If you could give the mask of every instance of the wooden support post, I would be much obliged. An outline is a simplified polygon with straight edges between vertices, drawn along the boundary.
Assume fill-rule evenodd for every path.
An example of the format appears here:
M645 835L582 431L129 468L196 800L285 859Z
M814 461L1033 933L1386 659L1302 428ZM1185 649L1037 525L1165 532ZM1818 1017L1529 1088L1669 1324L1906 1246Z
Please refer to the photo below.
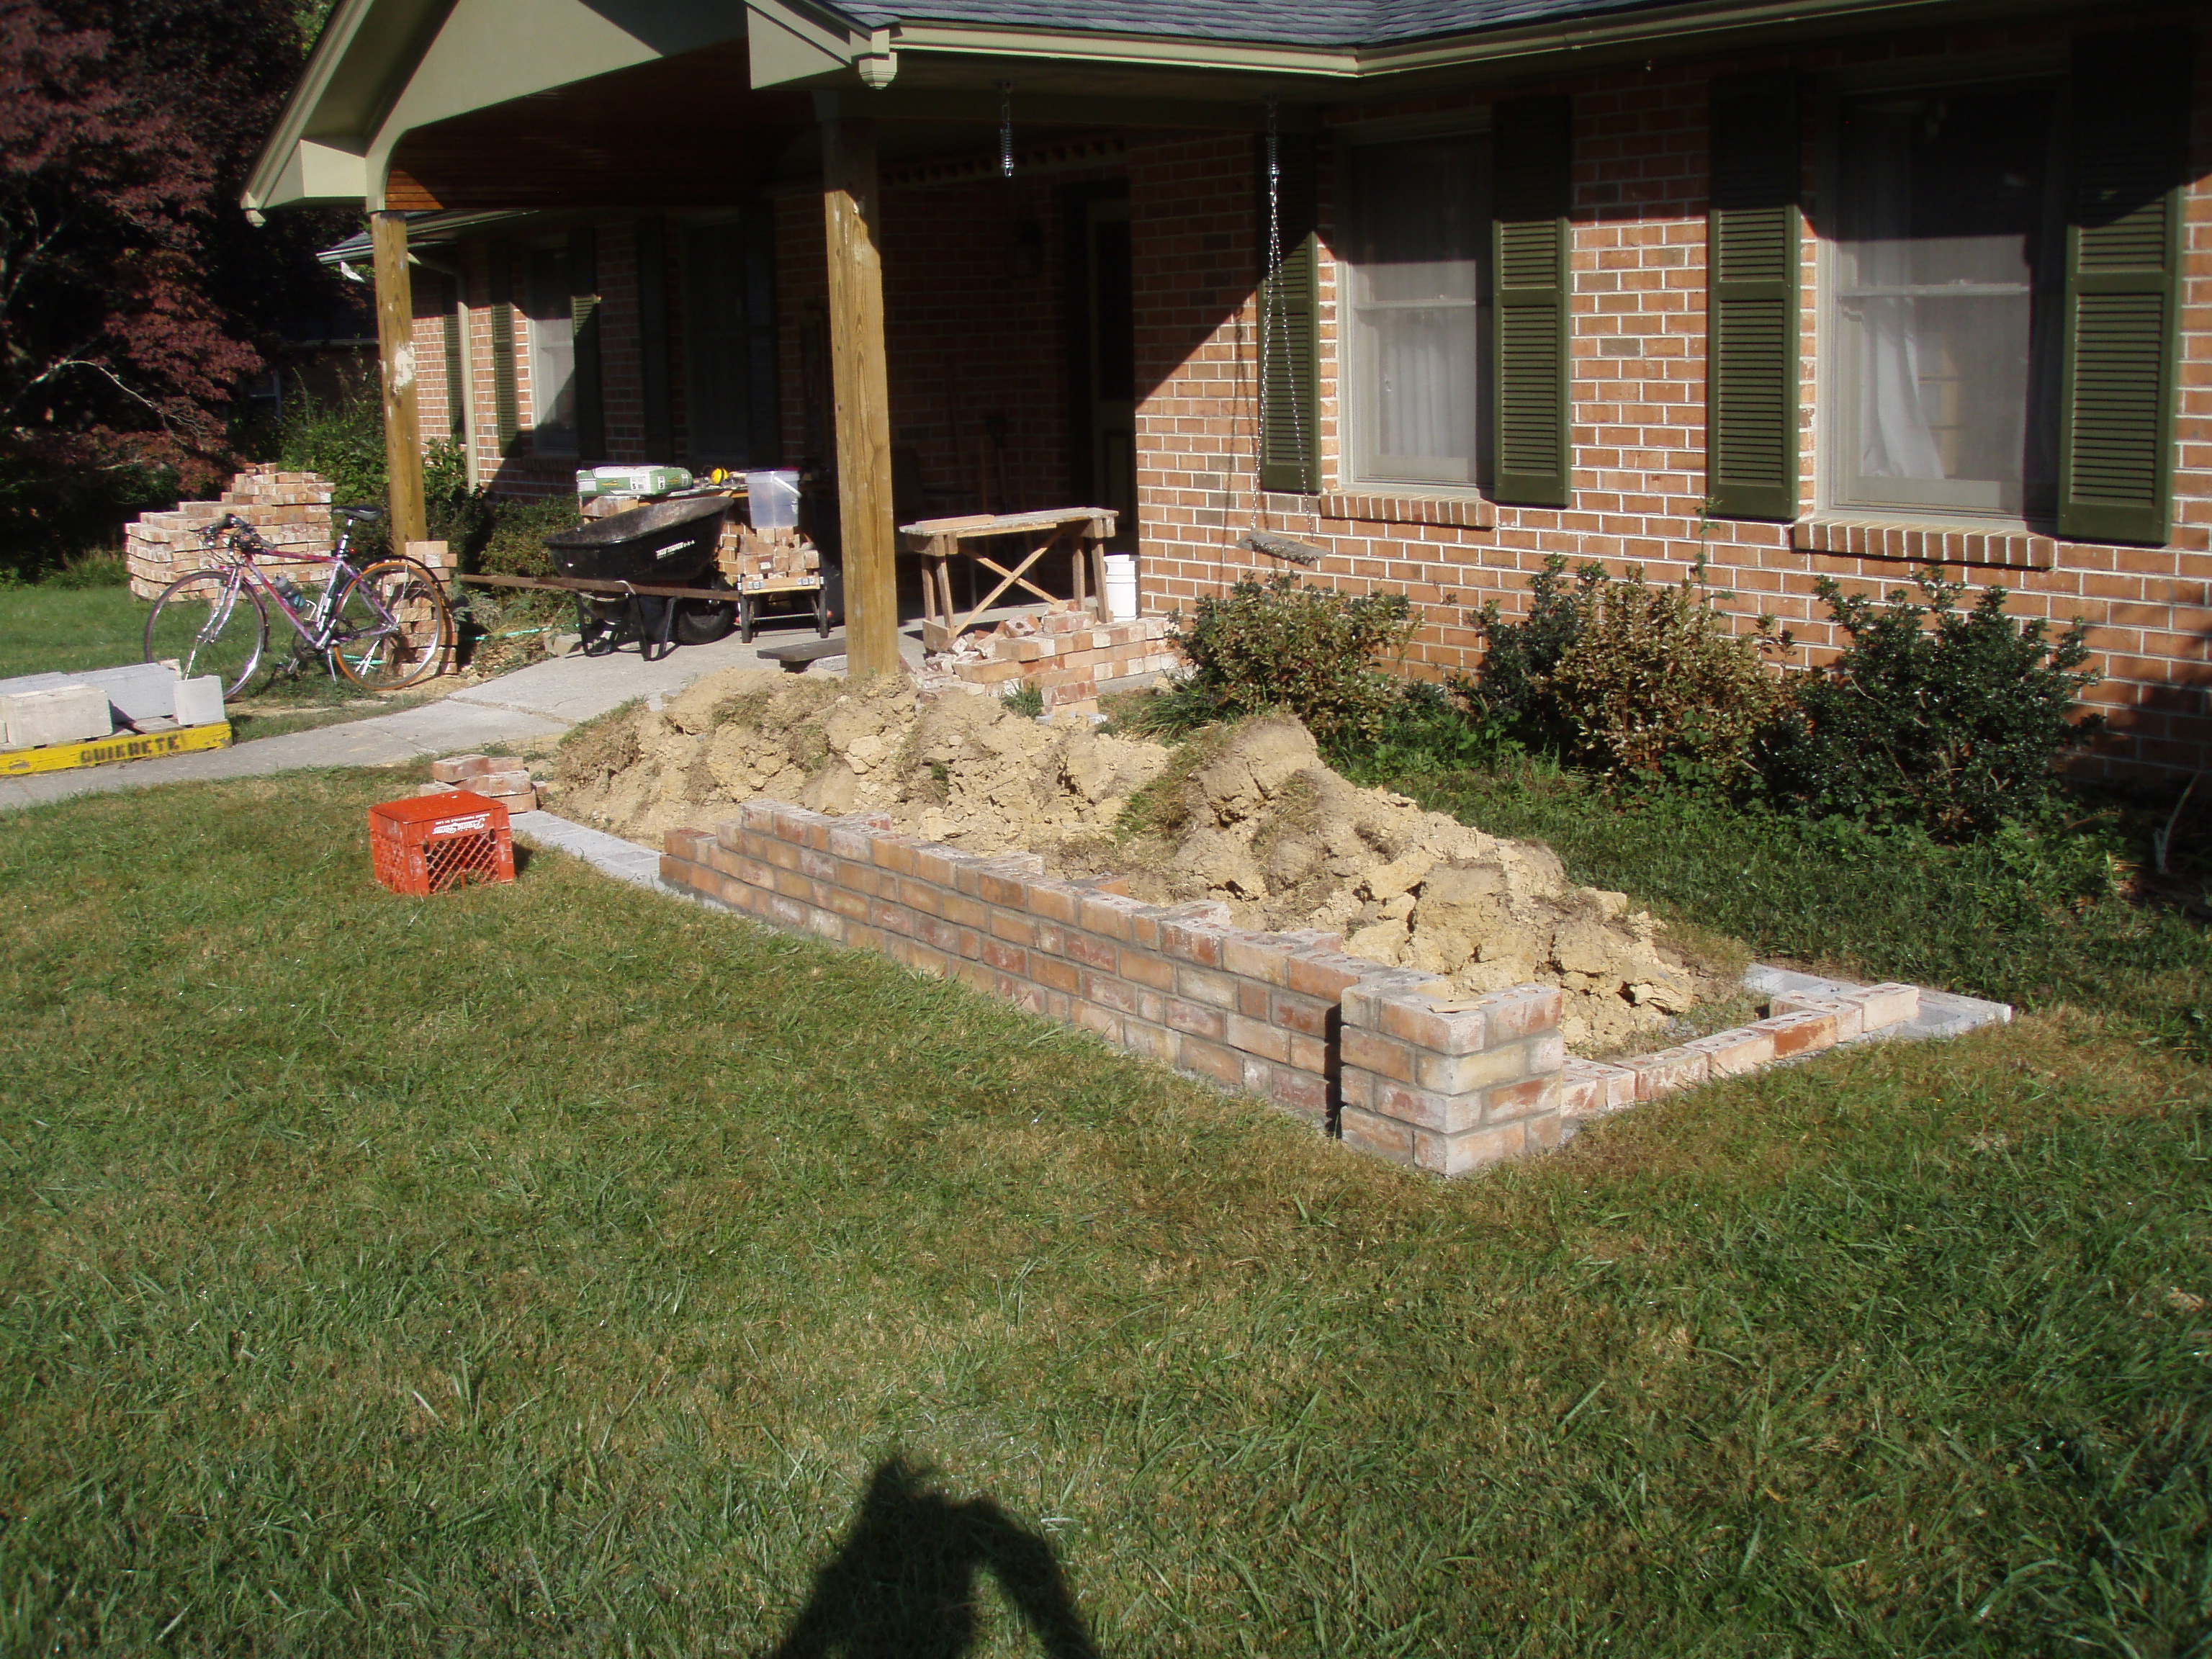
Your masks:
M396 550L427 537L417 412L416 356L405 216L398 210L379 210L371 216L374 285L376 299L382 398L388 473L391 544Z
M900 671L893 498L881 261L878 240L877 129L873 120L830 117L823 122L824 222L828 256L830 326L849 675L856 678Z

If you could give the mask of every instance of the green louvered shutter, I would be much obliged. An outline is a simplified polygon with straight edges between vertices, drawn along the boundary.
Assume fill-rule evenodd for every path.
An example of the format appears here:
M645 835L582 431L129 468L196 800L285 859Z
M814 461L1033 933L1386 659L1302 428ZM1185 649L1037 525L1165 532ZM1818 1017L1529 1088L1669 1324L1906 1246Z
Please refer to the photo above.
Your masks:
M1708 233L1707 494L1721 517L1794 520L1798 504L1799 314L1801 130L1796 81L1785 73L1717 79L1711 92L1711 188Z
M495 422L498 444L501 455L513 455L520 433L514 340L514 308L513 300L513 250L507 243L495 243L489 250L490 355L494 384Z
M568 270L572 322L578 459L586 463L603 459L605 455L605 421L596 231L587 225L570 231L568 249Z
M1316 145L1310 134L1283 134L1277 138L1278 173L1273 197L1281 264L1269 270L1270 183L1266 139L1258 143L1255 223L1260 281L1260 434L1261 487L1267 491L1308 494L1318 491L1317 266Z
M460 314L464 297L459 281L450 282L442 327L447 396L448 437L460 440L467 435L468 416L465 356Z
M666 230L664 220L655 217L638 221L635 228L641 387L646 460L664 465L674 459L672 410L670 386L666 291Z
M2058 517L2061 535L2089 539L2163 544L2169 533L2188 121L2192 45L2186 30L2088 35L2075 42L2072 75L2073 140L2069 226Z
M1495 301L1495 495L1501 502L1564 507L1571 502L1569 213L1571 201L1571 100L1559 95L1508 100L1497 106L1493 127L1493 290Z

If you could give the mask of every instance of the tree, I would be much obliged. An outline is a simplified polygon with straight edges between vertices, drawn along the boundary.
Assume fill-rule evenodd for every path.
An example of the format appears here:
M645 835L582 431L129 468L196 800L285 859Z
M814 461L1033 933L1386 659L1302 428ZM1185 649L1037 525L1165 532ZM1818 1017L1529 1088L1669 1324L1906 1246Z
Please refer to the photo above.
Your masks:
M173 467L189 487L230 465L229 409L243 381L263 369L289 305L327 279L311 258L314 238L330 228L327 215L255 228L237 206L237 191L305 56L298 15L283 0L0 0L0 464L17 482L131 466Z

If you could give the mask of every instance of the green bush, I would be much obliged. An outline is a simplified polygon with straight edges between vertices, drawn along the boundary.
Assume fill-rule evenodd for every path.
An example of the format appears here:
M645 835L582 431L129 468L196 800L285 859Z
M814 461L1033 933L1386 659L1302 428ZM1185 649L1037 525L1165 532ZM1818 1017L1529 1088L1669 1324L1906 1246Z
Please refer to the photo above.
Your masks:
M1357 746L1374 742L1399 702L1403 684L1377 667L1378 660L1401 655L1419 624L1413 606L1403 592L1347 596L1328 589L1302 587L1295 576L1282 574L1264 580L1243 578L1226 595L1201 597L1188 623L1179 615L1174 639L1194 666L1191 678L1177 696L1182 705L1210 719L1231 719L1280 708L1298 716L1325 747Z
M301 390L288 400L276 429L276 459L285 471L312 471L331 483L337 504L380 504L387 497L388 480L380 401L373 382L357 380L334 398L325 402Z
M1919 579L1925 605L1899 593L1884 606L1844 592L1832 579L1821 578L1818 592L1850 643L1833 665L1792 677L1795 710L1763 744L1759 764L1771 793L1811 815L1840 814L1867 821L1917 824L1947 839L1990 834L2006 818L2032 818L2049 808L2057 782L2054 761L2102 730L2101 717L2068 718L2081 693L2099 677L2084 667L2089 653L2084 627L2077 622L2053 643L2044 619L2018 621L2005 613L2006 590L1992 586L1967 612L1956 608L1965 588L1930 569Z
M1548 694L1547 679L1577 635L1585 599L1607 580L1602 566L1594 562L1581 566L1571 586L1564 579L1568 562L1563 556L1551 555L1540 573L1529 580L1530 608L1522 619L1505 622L1495 599L1486 603L1480 615L1486 650L1478 678L1466 682L1461 690L1470 703L1516 732L1528 747L1558 751L1566 744L1559 710Z
M1749 757L1754 740L1774 720L1786 696L1762 658L1790 642L1766 617L1751 635L1738 635L1703 583L1703 560L1675 586L1652 587L1638 568L1614 581L1596 563L1584 565L1569 586L1564 559L1553 556L1531 581L1531 610L1520 622L1502 623L1494 600L1482 612L1487 649L1479 678L1462 690L1470 704L1533 748L1595 771L1613 784L1648 784L1662 780L1740 788L1752 775Z

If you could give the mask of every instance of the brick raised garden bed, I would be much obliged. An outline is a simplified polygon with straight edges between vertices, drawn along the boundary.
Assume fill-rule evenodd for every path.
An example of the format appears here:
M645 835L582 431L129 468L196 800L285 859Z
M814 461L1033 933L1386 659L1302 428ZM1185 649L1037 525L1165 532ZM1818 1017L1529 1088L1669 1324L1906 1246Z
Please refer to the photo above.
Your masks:
M684 891L781 927L881 953L913 969L951 978L1213 1083L1262 1097L1374 1155L1450 1176L1559 1145L1580 1120L1720 1077L1798 1057L1914 1017L1920 994L1912 986L1878 985L1824 997L1776 998L1768 1018L1674 1048L1610 1065L1568 1057L1560 1035L1561 992L1530 984L1468 999L1429 975L1347 957L1334 933L1247 932L1228 925L1225 906L1208 902L1160 908L1130 898L1113 881L1049 878L1034 854L972 854L894 832L884 813L833 817L775 801L753 800L712 831L684 828L667 832L661 877Z

